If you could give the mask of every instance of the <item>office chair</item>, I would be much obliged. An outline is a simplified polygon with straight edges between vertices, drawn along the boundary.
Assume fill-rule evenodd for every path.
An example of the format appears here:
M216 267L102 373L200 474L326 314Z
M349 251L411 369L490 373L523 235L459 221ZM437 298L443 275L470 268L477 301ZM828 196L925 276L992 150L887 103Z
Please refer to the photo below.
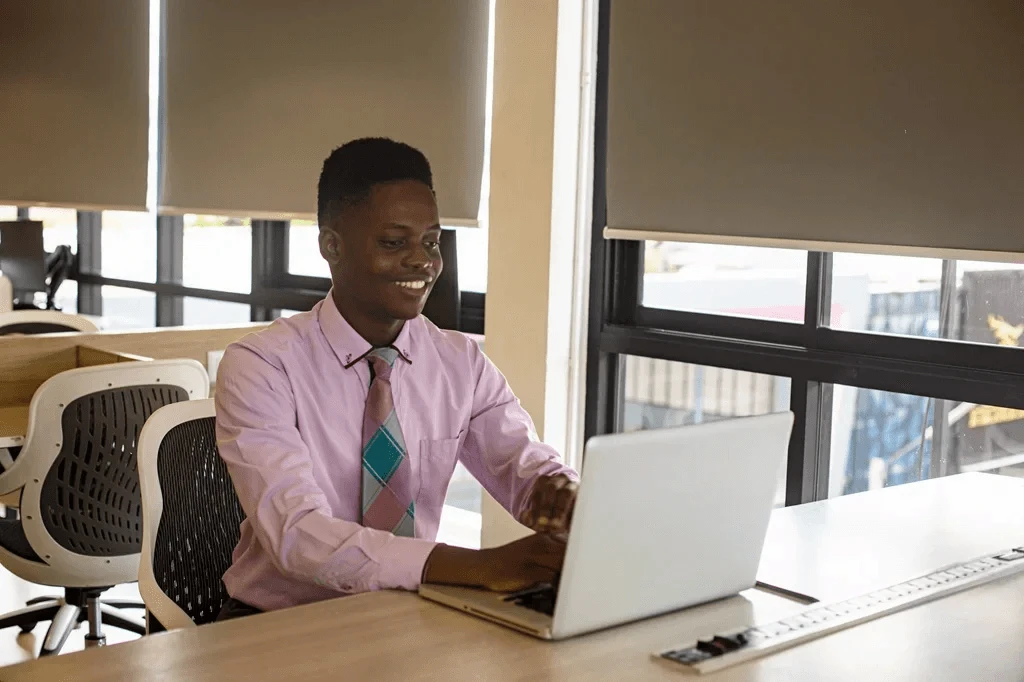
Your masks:
M137 581L141 541L141 504L137 466L137 444L145 419L165 404L208 397L209 385L206 370L194 359L130 362L68 370L50 378L37 389L30 404L28 431L22 451L0 480L0 496L21 488L20 520L0 520L0 564L26 581L65 588L64 597L31 600L27 608L0 617L0 629L18 625L25 633L43 621L52 620L39 655L57 654L76 625L88 618L87 644L103 644L102 623L144 635L145 625L115 607L143 607L139 603L102 601L99 596L113 585Z
M139 472L142 492L143 514L142 552L139 571L139 589L147 608L149 632L201 625L215 621L228 596L222 581L240 537L240 526L245 517L226 467L217 450L215 433L214 400L208 399L172 404L157 410L146 423L139 440Z
M98 330L95 324L82 316L49 310L27 309L0 313L0 336L19 334L26 335L65 332L94 332Z

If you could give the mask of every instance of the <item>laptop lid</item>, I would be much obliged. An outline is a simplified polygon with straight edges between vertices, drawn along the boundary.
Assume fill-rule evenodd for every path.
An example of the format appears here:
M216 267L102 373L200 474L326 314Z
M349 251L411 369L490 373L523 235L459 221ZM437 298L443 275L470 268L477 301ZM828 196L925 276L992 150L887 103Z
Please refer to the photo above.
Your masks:
M784 467L793 420L790 412L688 426L594 437L588 443L553 623L553 637L561 638L660 614L735 594L753 587L780 475Z

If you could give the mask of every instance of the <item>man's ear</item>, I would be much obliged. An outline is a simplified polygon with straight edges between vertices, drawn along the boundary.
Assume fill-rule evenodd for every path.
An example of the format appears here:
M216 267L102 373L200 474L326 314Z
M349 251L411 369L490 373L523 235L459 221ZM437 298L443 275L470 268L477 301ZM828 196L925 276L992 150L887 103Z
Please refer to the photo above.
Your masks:
M337 264L341 257L341 247L339 235L332 228L321 228L319 234L318 238L321 255L328 263L333 265Z

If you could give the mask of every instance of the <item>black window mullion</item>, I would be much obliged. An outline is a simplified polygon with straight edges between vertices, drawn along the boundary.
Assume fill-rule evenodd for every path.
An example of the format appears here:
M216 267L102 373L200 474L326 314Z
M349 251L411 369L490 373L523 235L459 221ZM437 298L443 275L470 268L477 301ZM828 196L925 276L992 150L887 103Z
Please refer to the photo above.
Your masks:
M77 211L77 252L75 260L74 279L79 279L81 275L99 275L101 270L102 256L102 212ZM78 282L78 313L86 315L101 316L103 311L101 284Z
M156 225L157 235L157 284L183 285L183 261L184 223L183 216L175 215L171 216L158 216ZM156 322L158 327L179 326L183 324L183 296L156 292Z

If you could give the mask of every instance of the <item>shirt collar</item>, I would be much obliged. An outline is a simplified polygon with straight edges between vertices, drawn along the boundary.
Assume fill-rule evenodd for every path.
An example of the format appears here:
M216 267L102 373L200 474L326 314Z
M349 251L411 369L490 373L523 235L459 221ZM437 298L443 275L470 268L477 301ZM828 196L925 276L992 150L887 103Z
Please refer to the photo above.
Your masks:
M372 349L372 345L356 332L340 313L334 301L332 289L321 304L317 316L320 327L334 353L346 369L363 359ZM419 318L405 322L398 337L392 345L399 352L399 356L411 364L411 352L413 329Z

